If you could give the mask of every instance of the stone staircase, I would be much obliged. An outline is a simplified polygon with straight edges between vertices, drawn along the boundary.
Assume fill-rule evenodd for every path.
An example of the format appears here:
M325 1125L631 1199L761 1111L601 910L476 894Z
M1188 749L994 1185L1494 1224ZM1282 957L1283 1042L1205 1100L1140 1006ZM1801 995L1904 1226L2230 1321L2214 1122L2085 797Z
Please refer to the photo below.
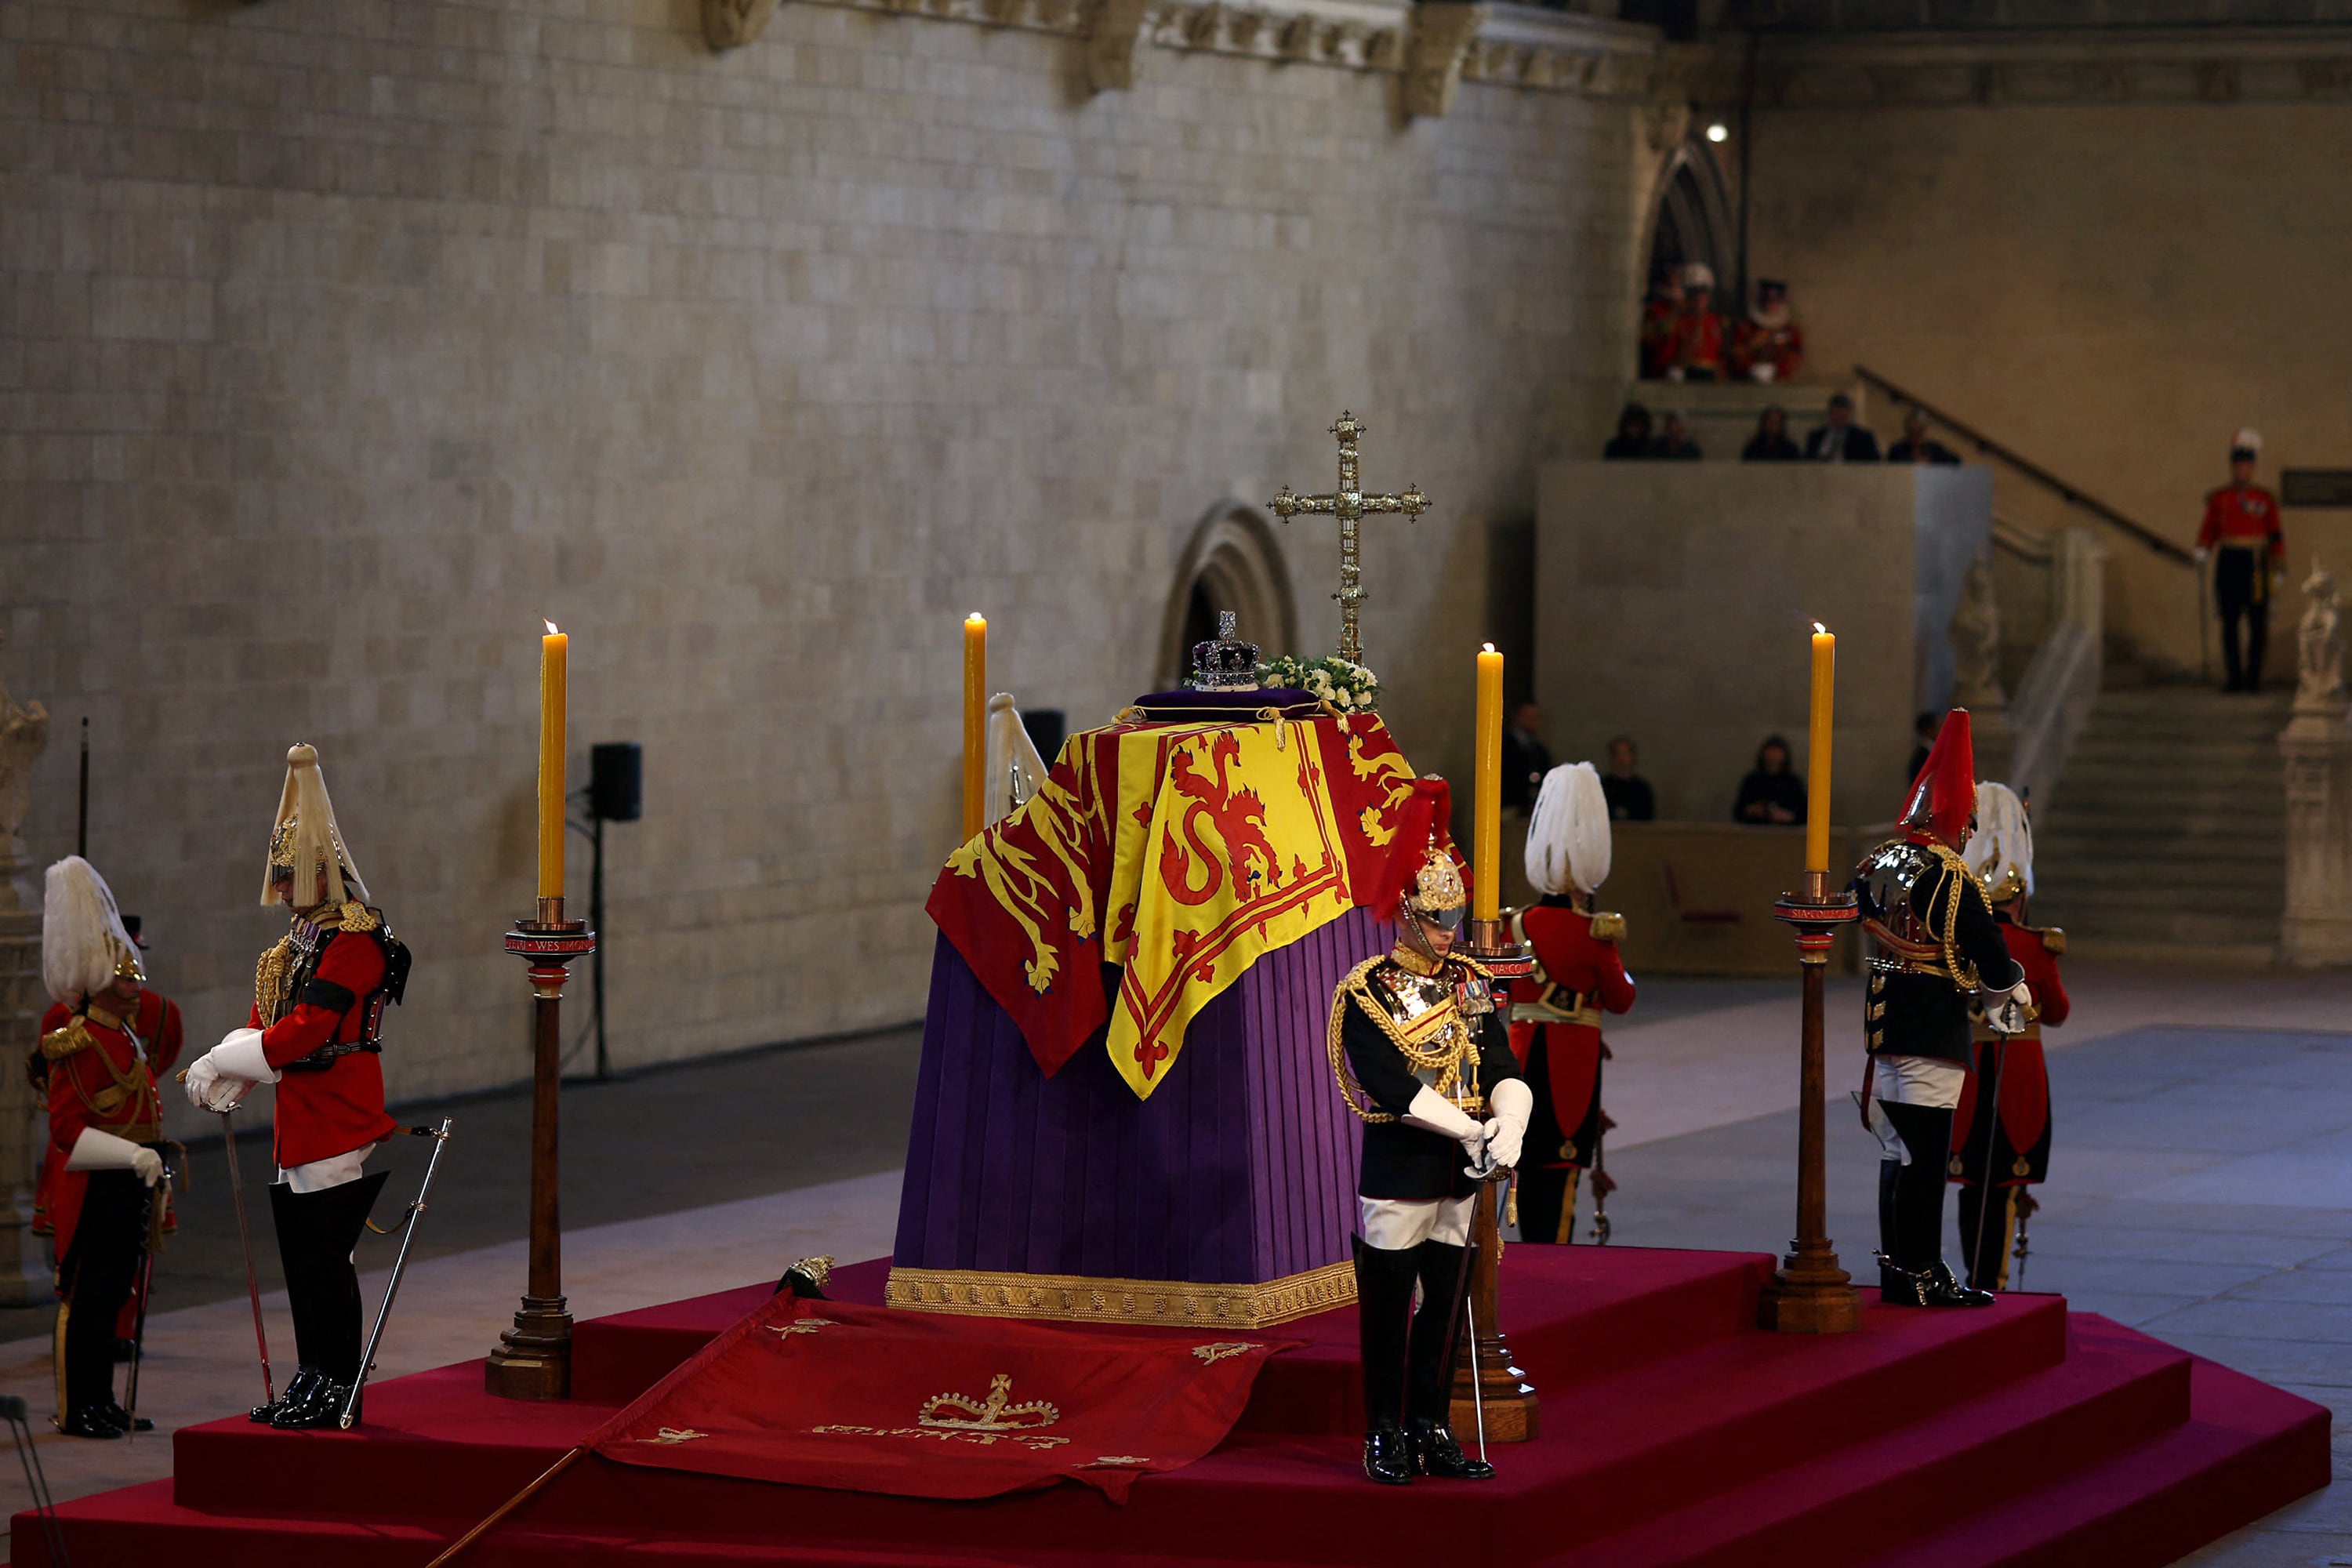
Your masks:
M2290 692L2232 696L2196 687L2158 685L2103 690L2046 810L2036 810L2037 895L2031 918L2066 928L2072 950L2081 954L2242 965L2270 963L2276 956L2284 897L2284 767L2275 739L2289 719Z

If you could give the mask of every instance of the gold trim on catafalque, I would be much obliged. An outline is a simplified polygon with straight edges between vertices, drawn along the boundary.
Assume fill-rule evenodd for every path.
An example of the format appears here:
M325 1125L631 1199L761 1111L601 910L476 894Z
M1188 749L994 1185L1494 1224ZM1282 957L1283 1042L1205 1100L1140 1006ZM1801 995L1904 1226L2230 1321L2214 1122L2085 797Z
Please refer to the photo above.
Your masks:
M1263 1283L1223 1284L893 1267L886 1285L885 1302L890 1307L952 1313L1056 1321L1257 1329L1348 1305L1355 1300L1353 1265L1345 1261Z

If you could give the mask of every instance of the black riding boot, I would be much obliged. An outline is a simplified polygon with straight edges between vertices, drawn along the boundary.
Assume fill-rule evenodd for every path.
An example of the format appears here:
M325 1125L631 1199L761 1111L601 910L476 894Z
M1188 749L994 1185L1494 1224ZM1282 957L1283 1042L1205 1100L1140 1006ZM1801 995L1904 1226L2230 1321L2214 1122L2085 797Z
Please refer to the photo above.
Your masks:
M336 1426L359 1373L362 1352L362 1302L352 1252L388 1173L381 1172L316 1193L299 1194L283 1185L271 1188L290 1300L294 1304L299 1370L267 1421L278 1429L310 1429Z
M1409 1484L1414 1470L1401 1419L1404 1403L1407 1347L1416 1257L1414 1251L1380 1249L1359 1238L1355 1241L1355 1269L1360 1314L1360 1350L1366 1421L1364 1466L1367 1477L1378 1483L1395 1485Z
M1910 1153L1909 1163L1898 1166L1892 1183L1893 1245L1882 1259L1882 1279L1891 1270L1895 1289L1882 1289L1882 1300L1898 1304L1939 1307L1970 1307L1992 1305L1994 1297L1961 1284L1940 1257L1952 1110L1884 1101L1879 1102Z
M1429 1240L1416 1249L1423 1300L1412 1324L1407 1392L1407 1433L1414 1468L1419 1474L1444 1479L1486 1479L1496 1475L1491 1466L1465 1455L1450 1426L1452 1397L1463 1328L1462 1299L1468 1248Z

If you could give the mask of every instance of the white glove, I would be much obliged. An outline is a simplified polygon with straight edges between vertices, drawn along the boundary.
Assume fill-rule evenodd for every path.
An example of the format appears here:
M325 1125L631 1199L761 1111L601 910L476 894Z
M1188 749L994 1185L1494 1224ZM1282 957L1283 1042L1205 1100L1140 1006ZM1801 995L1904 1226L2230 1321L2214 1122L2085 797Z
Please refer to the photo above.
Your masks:
M2209 547L2201 544L2195 547L2192 552L2195 563L2200 566L2206 563L2211 552Z
M2021 981L2006 994L1994 994L2001 999L1986 1008L1987 1023L1993 1031L2003 1036L2021 1034L2034 1016L2032 996L2028 984Z
M163 1168L160 1156L152 1149L109 1132L87 1127L81 1131L65 1165L68 1171L131 1170L143 1184L151 1187L161 1178Z
M1486 1136L1482 1125L1428 1085L1423 1085L1401 1120L1407 1124L1461 1142L1475 1153Z
M196 1109L217 1113L234 1110L254 1086L249 1081L223 1077L208 1052L193 1062L182 1076L188 1100Z
M1488 1124L1488 1150L1496 1165L1507 1167L1516 1166L1521 1154L1524 1134L1532 1112L1532 1091L1524 1079L1513 1079L1498 1083L1489 1097L1489 1104L1496 1115Z
M1759 384L1770 384L1776 379L1777 366L1768 363L1759 363L1751 367L1750 374L1753 379Z
M1665 378L1670 381L1679 383L1685 381L1686 374L1685 368L1681 366L1674 366L1667 370Z
M248 1083L262 1082L277 1083L283 1075L268 1062L264 1050L262 1032L253 1028L240 1028L230 1032L206 1055L222 1078L242 1079Z

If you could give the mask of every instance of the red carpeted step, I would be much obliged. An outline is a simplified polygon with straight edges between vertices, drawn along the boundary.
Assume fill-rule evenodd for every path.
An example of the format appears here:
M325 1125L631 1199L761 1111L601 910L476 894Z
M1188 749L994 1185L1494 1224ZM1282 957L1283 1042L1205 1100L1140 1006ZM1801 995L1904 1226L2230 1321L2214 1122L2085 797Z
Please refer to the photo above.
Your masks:
M1697 1501L1643 1525L1559 1556L1538 1556L1546 1568L1680 1568L1725 1562L1840 1563L1859 1562L1889 1540L1955 1521L2139 1445L2148 1433L2176 1428L2190 1415L2190 1355L2137 1335L2111 1333L2102 1320L2076 1317L2065 1363L1954 1406L1936 1419L1897 1429Z
M1940 1532L1867 1560L1870 1568L2159 1568L2329 1483L2332 1469L2328 1409L2202 1359L2192 1358L2189 1420L2135 1447Z

